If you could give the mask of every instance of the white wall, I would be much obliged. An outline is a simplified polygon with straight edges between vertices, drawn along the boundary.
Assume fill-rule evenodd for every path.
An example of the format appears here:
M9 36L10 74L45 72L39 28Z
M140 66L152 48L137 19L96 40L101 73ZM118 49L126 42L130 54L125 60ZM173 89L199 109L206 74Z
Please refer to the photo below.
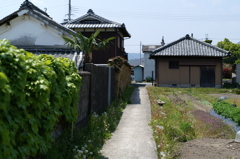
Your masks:
M144 80L148 77L152 77L152 70L153 72L153 80L155 80L155 60L153 59L149 59L150 53L144 53Z
M16 18L10 21L10 25L3 24L5 25L0 26L0 39L6 39L10 40L12 45L64 45L64 42L61 36L63 36L56 30L51 27L32 17L27 15L23 15L21 16Z

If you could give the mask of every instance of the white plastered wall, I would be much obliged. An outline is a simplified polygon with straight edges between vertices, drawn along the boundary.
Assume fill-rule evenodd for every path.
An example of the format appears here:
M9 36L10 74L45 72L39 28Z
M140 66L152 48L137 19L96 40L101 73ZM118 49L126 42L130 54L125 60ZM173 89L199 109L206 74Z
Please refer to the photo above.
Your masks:
M47 45L51 46L56 45L64 45L64 42L61 36L62 36L61 32L47 25L47 23L42 22L28 15L22 15L10 21L10 25L5 24L1 26L0 27L0 39L6 39L10 40L12 45Z

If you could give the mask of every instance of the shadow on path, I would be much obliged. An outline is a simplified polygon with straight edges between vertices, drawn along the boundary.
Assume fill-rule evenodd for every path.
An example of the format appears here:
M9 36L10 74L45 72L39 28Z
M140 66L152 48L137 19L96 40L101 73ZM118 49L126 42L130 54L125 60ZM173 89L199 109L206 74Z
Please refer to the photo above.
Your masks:
M144 87L147 85L145 84L130 84L135 87L135 88L132 94L130 100L132 105L133 104L141 104L140 92L140 88L138 87Z

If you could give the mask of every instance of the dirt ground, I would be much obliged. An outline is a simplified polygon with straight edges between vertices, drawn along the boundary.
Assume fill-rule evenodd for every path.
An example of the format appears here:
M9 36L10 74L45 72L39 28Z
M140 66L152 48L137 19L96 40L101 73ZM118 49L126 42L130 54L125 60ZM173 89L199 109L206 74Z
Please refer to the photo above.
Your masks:
M182 146L180 148L178 152L179 155L181 159L240 159L240 143L238 143L234 142L234 139L216 139L205 138L201 139L197 139L187 142ZM199 102L193 97L189 95L185 94L180 96L177 96L184 100L181 101L190 100L191 100L196 109L202 110L208 112L212 109L209 107ZM210 94L218 98L222 96L226 96L228 98L236 98L240 99L240 95L236 95L231 93L225 93L221 94Z

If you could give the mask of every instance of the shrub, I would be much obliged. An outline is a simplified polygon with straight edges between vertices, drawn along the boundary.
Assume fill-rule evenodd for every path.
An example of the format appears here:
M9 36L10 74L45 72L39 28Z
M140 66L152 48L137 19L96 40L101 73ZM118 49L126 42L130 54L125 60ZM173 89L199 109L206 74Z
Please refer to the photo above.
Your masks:
M146 77L146 82L151 82L152 80L152 78L150 77Z
M231 79L232 77L232 68L223 68L223 78Z
M47 151L51 146L53 140L52 133L57 122L61 118L68 122L75 122L77 115L77 109L78 93L81 83L81 79L77 72L75 65L71 60L63 58L57 58L47 55L43 55L35 56L32 54L23 50L10 45L9 41L3 39L0 43L0 124L0 156L5 159L26 158L26 156L33 156Z

